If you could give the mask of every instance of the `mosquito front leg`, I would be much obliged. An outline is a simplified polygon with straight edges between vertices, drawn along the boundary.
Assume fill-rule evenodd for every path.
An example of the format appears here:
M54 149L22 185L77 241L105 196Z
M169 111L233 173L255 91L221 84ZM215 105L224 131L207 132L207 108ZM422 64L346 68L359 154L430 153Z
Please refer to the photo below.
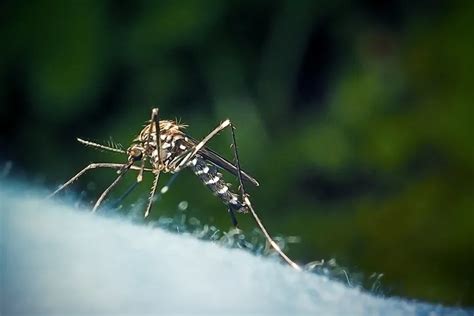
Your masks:
M79 172L69 180L49 195L48 195L47 199L52 197L77 180L81 176L86 172L89 170L99 168L106 168L117 169L119 170L123 168L127 165L125 164L111 163L91 163ZM131 166L130 169L135 170L140 170L142 169L135 166ZM144 171L151 171L153 170L149 169L145 168Z
M153 198L153 202L158 201L160 200L162 195L166 193L171 185L175 180L179 173L175 173L169 180L161 189L156 196L156 198ZM118 207L118 206L135 188L139 183L138 181L132 184L125 192L122 196L113 203L113 208ZM154 191L156 191L156 187L154 190L152 186L152 190L150 192L150 196L155 195ZM151 211L151 206L150 206L146 208ZM155 185L155 181L154 179L154 184L152 185ZM157 186L158 182L156 182Z
M154 124L155 127L154 132L155 130L156 145L157 155L160 168L162 164L161 149L161 137L160 139L161 133L159 121L159 110L158 108L154 108L153 110L152 108L152 113L151 124Z
M124 165L123 168L120 169L121 171L117 177L101 195L95 204L92 210L92 212L95 212L98 208L103 200L104 200L106 196L111 190L119 181L130 169L133 163L133 161L132 161L127 164Z
M160 141L159 134L160 136L159 127L159 119L158 115L159 111L158 108L154 108L153 110L152 108L152 113L150 121L150 125L149 130L146 141L145 140L144 152L142 156L140 170L138 175L137 176L137 182L141 182L143 178L143 171L145 167L146 160L148 155L145 153L147 153L152 136L153 131L155 131L156 141L158 153L158 157L161 166L160 151Z

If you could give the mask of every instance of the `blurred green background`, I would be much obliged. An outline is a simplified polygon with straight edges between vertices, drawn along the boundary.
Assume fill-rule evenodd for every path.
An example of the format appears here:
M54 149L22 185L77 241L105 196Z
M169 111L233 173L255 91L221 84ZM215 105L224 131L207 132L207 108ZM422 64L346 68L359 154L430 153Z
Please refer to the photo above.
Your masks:
M124 162L123 156L89 149L76 142L75 136L106 143L111 139L127 147L150 115L150 108L160 106L162 118L180 118L194 138L201 138L228 116L236 125L242 167L261 182L260 188L248 188L257 209L272 234L301 236L301 242L290 246L289 255L302 263L314 260L334 258L352 271L385 273L382 282L386 293L448 304L474 306L474 153L472 139L472 105L474 98L474 4L469 1L200 1L3 1L0 5L1 58L0 63L0 115L1 119L0 162L13 161L11 176L54 188L90 162ZM184 171L169 193L153 210L152 217L173 213L179 201L187 200L195 217L225 229L231 225L225 208L190 171ZM100 169L87 175L70 189L83 193L84 202L91 202L114 179L114 171ZM231 158L229 131L212 141L211 147ZM129 200L130 204L148 193L150 178ZM238 217L245 231L255 226L249 215ZM114 195L119 195L129 185L125 182ZM135 180L129 175L128 184Z

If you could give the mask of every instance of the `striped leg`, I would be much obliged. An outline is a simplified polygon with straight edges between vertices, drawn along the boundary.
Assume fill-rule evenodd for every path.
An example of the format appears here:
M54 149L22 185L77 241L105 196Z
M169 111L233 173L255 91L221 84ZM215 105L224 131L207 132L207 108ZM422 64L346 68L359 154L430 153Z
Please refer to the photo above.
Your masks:
M158 183L159 178L160 174L160 171L158 171L155 175L155 177L153 183L152 188L150 192L148 204L144 214L145 219L149 214L154 201L154 197Z

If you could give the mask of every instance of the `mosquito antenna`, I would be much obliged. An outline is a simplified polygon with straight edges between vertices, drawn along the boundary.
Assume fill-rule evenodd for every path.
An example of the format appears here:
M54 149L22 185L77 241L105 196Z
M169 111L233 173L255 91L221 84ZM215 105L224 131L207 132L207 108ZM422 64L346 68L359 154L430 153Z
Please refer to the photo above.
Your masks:
M126 151L121 149L108 146L85 140L80 138L76 138L78 142L79 142L87 146L89 146L95 148L119 153L126 154Z

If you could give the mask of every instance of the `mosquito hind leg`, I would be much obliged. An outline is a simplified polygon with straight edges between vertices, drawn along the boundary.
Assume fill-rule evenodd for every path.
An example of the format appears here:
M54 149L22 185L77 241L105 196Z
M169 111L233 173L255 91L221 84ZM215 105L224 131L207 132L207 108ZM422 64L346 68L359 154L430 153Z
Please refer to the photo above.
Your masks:
M302 269L294 262L283 252L279 246L272 238L261 221L254 209L248 196L246 192L243 184L239 157L234 128L233 124L230 124L232 135L233 144L232 145L234 153L234 157L238 173L239 187L242 199L242 201L251 213L254 219L261 230L270 244L281 257L292 267L296 270L300 271Z
M116 208L117 208L124 199L137 187L140 182L136 181L135 181L118 199L111 204L111 208L115 209Z

